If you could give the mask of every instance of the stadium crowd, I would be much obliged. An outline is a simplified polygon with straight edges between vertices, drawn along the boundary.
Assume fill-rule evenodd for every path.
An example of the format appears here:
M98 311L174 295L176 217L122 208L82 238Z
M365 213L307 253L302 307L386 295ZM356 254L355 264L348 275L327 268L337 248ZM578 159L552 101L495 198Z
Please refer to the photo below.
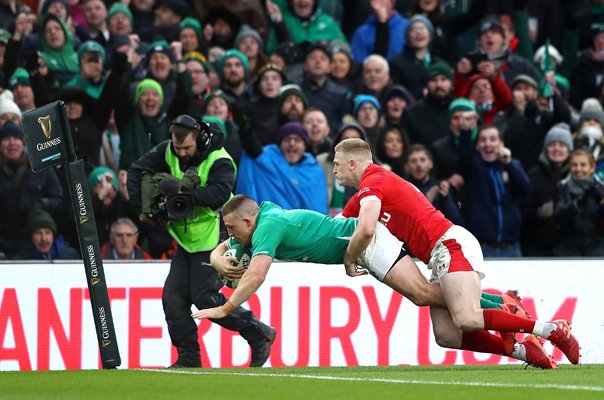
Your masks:
M99 237L105 259L170 259L176 245L162 222L143 226L130 202L126 185L129 166L151 148L168 139L171 120L185 113L211 123L222 131L225 148L237 164L236 194L246 194L258 201L270 200L285 208L306 208L333 215L339 213L353 193L333 178L334 145L353 136L369 142L375 161L412 182L448 219L467 228L479 239L486 257L604 256L604 1L598 0L147 0L1 0L0 7L0 251L5 259L59 259L79 257L77 235L63 167L32 173L20 121L24 112L56 100L64 100L76 153L86 164Z

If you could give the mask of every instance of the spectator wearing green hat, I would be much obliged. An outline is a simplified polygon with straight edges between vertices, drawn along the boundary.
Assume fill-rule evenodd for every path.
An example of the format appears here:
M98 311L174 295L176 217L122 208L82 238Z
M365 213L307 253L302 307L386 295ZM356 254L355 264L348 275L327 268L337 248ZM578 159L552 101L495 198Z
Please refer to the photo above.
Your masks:
M104 72L104 65L106 58L105 49L96 41L90 40L83 43L78 50L79 68L79 73L65 85L67 86L73 86L82 88L92 99L99 99L108 76Z
M448 113L449 105L454 98L453 89L452 73L450 68L444 68L445 64L435 63L428 68L428 81L426 85L427 94L422 99L406 109L404 114L402 123L403 129L408 135L411 143L420 143L431 149L432 145L434 141L446 136L450 123Z
M221 79L220 89L221 89L238 103L242 103L249 100L253 97L252 92L252 88L249 82L249 67L247 57L237 49L230 49L220 58L218 68Z
M462 118L466 112L476 112L476 106L474 102L465 98L457 98L451 102L448 108L449 129L447 135L433 142L431 148L434 160L434 167L433 174L436 179L441 180L446 180L449 184L451 193L458 202L464 201L464 181L460 173L459 168L458 145ZM476 125L471 127L472 131L471 141L475 141L477 132Z
M205 115L202 119L212 127L212 131L219 132L225 136L223 147L229 154L238 166L241 156L242 146L238 126L230 118L226 121L217 116L211 115Z
M207 54L208 46L205 38L202 33L202 28L199 21L191 17L186 17L181 21L179 25L178 40L182 43L183 49L183 53L186 53L194 51L203 54Z
M117 219L127 217L132 218L136 218L136 214L129 206L119 187L118 178L114 170L104 166L100 166L92 170L88 176L88 185L91 192L91 196L99 240L100 243L104 243L108 240L111 226Z
M8 87L13 93L15 103L17 104L22 112L28 111L35 108L35 99L31 84L29 73L23 68L19 67L12 74L8 82Z
M111 36L124 35L129 35L133 33L133 16L131 12L128 7L120 2L116 2L111 5L108 14L108 19L109 31Z
M115 106L115 118L120 137L121 144L120 169L127 169L131 163L148 151L149 149L167 139L170 122L173 118L187 111L191 97L191 85L190 76L187 72L188 80L188 88L182 87L183 81L179 80L177 91L171 104L167 105L164 91L161 84L153 79L147 78L137 83L135 87L134 98L127 96L118 96Z
M24 260L60 260L81 259L79 252L67 244L62 236L57 233L57 225L52 216L47 211L41 210L34 210L28 217L26 226L29 236L29 240L22 250L15 256L15 259Z

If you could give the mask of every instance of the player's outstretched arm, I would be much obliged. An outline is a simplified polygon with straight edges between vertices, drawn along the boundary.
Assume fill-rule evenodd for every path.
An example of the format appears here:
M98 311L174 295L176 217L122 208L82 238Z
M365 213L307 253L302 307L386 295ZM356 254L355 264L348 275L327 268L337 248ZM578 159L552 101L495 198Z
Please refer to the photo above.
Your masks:
M354 232L351 240L344 255L344 261L347 275L352 276L357 276L367 274L367 270L360 270L357 268L356 261L367 247L370 243L375 233L375 228L379 218L381 206L381 201L366 201L361 205L358 224Z
M225 317L239 306L249 299L263 283L270 267L272 263L272 257L264 255L257 255L252 258L250 265L245 273L242 277L237 287L227 302L221 306L208 309L203 309L191 314L192 318L199 319L207 318L214 319L219 319Z

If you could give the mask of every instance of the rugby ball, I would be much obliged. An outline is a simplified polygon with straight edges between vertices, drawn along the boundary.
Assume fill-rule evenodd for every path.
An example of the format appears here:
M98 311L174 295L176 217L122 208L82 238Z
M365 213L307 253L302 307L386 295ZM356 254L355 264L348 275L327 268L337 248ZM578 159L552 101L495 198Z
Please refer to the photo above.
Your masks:
M252 253L250 249L238 243L236 243L228 247L224 254L225 257L235 256L239 261L239 263L233 263L234 266L238 265L246 269L248 268L251 260ZM222 281L224 285L230 288L236 288L238 284L240 279L230 280L223 276L221 276Z

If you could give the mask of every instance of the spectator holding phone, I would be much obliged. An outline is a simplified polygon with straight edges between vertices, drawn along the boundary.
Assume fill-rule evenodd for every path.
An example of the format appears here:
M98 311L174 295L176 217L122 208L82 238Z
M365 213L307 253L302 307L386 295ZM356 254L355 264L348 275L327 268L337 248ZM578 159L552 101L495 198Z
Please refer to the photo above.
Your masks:
M477 73L484 73L484 63L488 62L492 64L495 72L501 75L506 83L510 86L518 75L523 74L528 75L538 82L540 82L542 77L538 69L526 59L514 54L510 51L507 37L505 33L505 28L499 19L490 17L491 18L484 19L480 26L480 30L479 45L477 50L463 57L458 64L455 83L456 92L464 92L469 84L470 78Z

